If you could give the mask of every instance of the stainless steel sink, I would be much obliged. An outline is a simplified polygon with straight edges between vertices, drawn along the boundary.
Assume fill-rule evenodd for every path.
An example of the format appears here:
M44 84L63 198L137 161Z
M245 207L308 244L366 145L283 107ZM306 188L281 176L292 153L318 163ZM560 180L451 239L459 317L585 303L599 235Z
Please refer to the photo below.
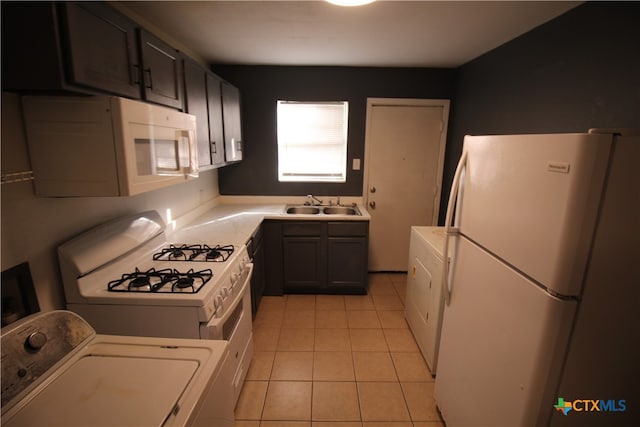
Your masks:
M337 206L333 207L323 207L323 213L329 215L361 215L356 207Z
M288 214L319 214L321 210L317 207L309 206L290 206L292 207L287 207L285 212Z
M321 215L362 215L356 206L319 206L297 205L287 205L284 212L287 214L292 214Z

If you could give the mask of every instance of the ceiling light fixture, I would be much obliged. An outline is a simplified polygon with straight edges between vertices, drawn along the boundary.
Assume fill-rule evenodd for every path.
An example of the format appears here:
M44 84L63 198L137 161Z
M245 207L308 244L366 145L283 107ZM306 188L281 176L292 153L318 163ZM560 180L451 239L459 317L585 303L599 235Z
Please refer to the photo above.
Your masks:
M328 2L335 5L342 6L360 6L364 5L369 4L375 1L376 0L325 0Z

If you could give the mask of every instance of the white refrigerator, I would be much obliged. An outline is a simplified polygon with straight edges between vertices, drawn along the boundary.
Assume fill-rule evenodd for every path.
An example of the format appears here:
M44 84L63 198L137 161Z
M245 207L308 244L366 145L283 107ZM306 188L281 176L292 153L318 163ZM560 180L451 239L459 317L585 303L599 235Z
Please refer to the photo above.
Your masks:
M463 151L454 179L446 218L447 244L451 259L443 278L445 305L434 397L447 427L465 426L604 425L639 425L640 333L640 138L595 130L582 134L465 136ZM588 400L601 400L599 410Z

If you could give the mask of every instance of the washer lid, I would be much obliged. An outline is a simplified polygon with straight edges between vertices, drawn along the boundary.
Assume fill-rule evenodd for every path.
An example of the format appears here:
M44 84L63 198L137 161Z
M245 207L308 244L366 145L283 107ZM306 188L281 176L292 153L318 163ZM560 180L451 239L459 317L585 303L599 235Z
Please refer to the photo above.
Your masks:
M120 357L88 355L79 359L44 388L10 420L2 420L5 426L19 425L110 426L162 426L174 410L178 401L198 368L199 364L196 360L179 360L139 357Z

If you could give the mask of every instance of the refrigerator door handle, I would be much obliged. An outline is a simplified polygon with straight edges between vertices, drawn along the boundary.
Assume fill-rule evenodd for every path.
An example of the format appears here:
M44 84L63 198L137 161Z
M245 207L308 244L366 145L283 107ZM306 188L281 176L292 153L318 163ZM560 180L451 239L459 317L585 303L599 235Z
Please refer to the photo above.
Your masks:
M449 241L450 236L459 234L459 228L452 226L453 215L459 190L462 173L467 166L467 151L463 151L457 166L454 176L449 197L446 214L444 228L445 235L443 252L445 260L443 264L443 268L442 289L446 305L450 305L451 288L449 282L449 265L453 261L449 259L448 253Z

